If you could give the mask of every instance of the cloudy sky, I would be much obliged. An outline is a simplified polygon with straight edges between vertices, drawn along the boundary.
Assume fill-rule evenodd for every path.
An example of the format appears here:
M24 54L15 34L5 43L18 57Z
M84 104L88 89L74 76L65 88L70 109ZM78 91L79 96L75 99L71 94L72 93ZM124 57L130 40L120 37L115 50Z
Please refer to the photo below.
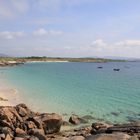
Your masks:
M0 0L0 53L2 53L14 56L28 56L32 55L47 56L80 57L92 57L96 56L101 57L108 56L131 57L140 58L140 0Z

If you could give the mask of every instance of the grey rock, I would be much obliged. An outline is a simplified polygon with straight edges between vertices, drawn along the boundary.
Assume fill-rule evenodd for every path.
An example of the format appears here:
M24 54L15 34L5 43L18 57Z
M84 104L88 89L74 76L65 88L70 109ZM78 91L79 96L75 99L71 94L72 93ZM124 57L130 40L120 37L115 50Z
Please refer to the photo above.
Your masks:
M62 117L59 115L54 113L50 114L46 113L45 114L41 114L40 117L41 121L42 119L43 127L46 135L47 134L55 133L59 132L62 124Z
M80 121L78 116L77 115L73 115L69 118L69 122L75 125L80 124Z
M123 133L115 133L113 134L104 134L92 135L86 138L85 140L130 140L128 139L132 137L128 135Z
M133 133L139 133L140 131L140 124L136 123L131 123L129 124L123 124L115 125L111 127L107 128L106 132L108 133L119 132Z
M80 117L76 115L72 115L69 119L69 122L75 125L77 125L81 123L88 123L88 121L84 118L80 118Z

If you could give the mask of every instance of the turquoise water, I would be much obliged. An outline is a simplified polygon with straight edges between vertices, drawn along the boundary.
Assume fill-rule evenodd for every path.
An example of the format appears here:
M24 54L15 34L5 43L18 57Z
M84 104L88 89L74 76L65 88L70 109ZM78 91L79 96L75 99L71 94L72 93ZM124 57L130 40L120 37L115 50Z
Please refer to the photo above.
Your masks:
M36 111L44 112L56 112L62 114L67 114L69 115L73 113L77 114L81 116L86 115L91 115L97 119L106 121L115 122L123 122L140 119L140 63L136 62L126 62L104 63L47 63L28 63L24 65L6 68L0 68L1 72L3 72L11 84L18 89L23 101ZM113 68L120 68L120 71L118 72L113 71ZM98 69L97 66L103 66L103 69Z

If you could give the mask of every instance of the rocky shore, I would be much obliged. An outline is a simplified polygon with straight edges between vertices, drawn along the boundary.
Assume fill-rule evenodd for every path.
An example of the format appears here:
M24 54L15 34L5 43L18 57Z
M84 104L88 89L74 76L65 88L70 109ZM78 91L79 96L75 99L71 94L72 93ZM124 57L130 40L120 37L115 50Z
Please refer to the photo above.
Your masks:
M115 124L109 125L111 124L98 123L94 123L90 126L82 127L74 129L68 130L61 130L62 125L77 125L81 123L85 123L89 117L81 118L76 115L72 115L68 121L69 122L63 121L62 117L58 114L54 113L48 114L50 113L42 113L34 112L28 108L25 104L18 104L20 105L12 106L0 106L0 140L140 140L140 124L139 122L135 122L127 124Z
M2 67L9 66L13 66L17 65L24 64L24 62L18 61L0 61L0 66Z

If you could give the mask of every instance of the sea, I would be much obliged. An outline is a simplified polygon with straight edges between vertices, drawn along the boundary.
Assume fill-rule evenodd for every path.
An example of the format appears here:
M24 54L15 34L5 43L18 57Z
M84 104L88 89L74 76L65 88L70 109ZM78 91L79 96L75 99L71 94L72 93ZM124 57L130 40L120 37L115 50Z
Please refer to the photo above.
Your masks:
M119 62L97 63L70 62L38 62L34 63L32 62L17 66L10 67L6 67L0 68L0 77L3 77L11 86L17 90L22 102L26 103L29 107L35 111L42 112L53 112L58 113L65 116L70 116L71 114L75 114L81 116L92 116L95 121L101 121L113 123L122 123L130 121L140 120L140 62ZM118 71L113 71L114 67L116 69L121 69Z

